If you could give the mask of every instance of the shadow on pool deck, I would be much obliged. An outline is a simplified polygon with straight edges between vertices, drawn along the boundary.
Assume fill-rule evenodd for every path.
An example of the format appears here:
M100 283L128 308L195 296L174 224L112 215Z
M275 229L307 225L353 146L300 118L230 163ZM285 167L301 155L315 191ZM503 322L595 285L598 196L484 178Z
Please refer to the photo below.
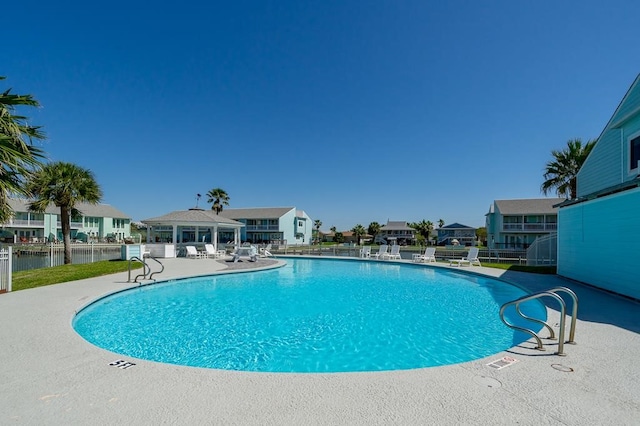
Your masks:
M500 278L510 282L514 282L531 292L543 291L558 286L567 287L574 291L578 297L578 319L585 321L614 325L636 333L640 333L640 311L638 302L622 296L614 294L574 281L555 275L542 275L521 272L507 271ZM555 302L545 299L549 308L559 311L559 306ZM566 300L567 304L567 313L571 314L571 300Z

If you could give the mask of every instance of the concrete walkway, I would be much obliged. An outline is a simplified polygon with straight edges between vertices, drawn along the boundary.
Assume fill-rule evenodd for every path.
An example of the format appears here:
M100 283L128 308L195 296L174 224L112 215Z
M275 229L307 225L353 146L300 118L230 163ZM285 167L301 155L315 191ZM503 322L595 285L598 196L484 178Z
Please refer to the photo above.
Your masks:
M581 298L575 345L565 345L566 358L555 356L552 349L539 353L530 342L484 359L450 366L391 372L325 374L281 374L226 371L177 366L126 358L91 345L76 334L70 325L76 310L98 297L128 287L126 273L4 294L0 298L0 424L41 425L232 425L387 424L598 425L640 425L640 304L554 276L516 273L481 267L466 267L461 270L499 277L534 291L562 285L572 288ZM161 279L225 272L232 268L278 266L268 261L232 265L210 259L194 260L182 259L163 259L166 269ZM506 355L519 361L498 371L485 365ZM136 364L124 369L110 364L120 359ZM550 318L558 318L558 312L549 309Z

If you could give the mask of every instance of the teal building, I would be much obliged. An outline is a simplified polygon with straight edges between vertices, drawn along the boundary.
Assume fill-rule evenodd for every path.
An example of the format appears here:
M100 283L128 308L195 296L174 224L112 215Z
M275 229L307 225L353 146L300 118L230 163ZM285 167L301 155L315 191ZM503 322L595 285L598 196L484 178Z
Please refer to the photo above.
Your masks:
M577 176L577 198L561 204L558 215L558 274L566 277L633 298L640 299L640 283L637 266L640 253L640 75L638 75L603 130Z

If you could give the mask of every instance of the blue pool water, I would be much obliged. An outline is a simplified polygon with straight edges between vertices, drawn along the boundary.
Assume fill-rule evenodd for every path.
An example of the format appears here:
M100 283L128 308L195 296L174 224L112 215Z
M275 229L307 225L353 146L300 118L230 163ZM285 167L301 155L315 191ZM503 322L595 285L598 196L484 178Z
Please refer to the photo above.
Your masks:
M487 356L509 348L527 340L529 336L509 329L499 319L499 306L526 294L523 290L497 280L429 267L376 262L310 259L289 259L285 267L268 271L196 278L136 288L101 299L80 311L73 321L74 329L89 342L118 354L166 363L220 369L271 372L343 372L409 369L459 363ZM529 301L522 308L526 314L546 319L546 312L541 304ZM511 322L518 323L518 318L509 318Z

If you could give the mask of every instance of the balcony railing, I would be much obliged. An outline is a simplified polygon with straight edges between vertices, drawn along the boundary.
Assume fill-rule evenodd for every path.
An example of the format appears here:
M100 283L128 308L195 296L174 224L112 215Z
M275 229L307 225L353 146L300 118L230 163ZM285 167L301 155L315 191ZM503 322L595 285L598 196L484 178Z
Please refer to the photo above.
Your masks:
M71 228L83 228L83 223L81 222L75 222L71 221L70 224ZM56 224L58 228L61 228L61 221L57 221L57 223Z
M557 223L521 223L504 223L503 226L503 231L557 231Z
M37 227L43 227L44 225L44 220L40 220L18 219L14 219L10 221L9 221L8 225L11 226L21 226L30 227L28 226Z
M279 231L279 225L246 225L245 227L246 231Z

